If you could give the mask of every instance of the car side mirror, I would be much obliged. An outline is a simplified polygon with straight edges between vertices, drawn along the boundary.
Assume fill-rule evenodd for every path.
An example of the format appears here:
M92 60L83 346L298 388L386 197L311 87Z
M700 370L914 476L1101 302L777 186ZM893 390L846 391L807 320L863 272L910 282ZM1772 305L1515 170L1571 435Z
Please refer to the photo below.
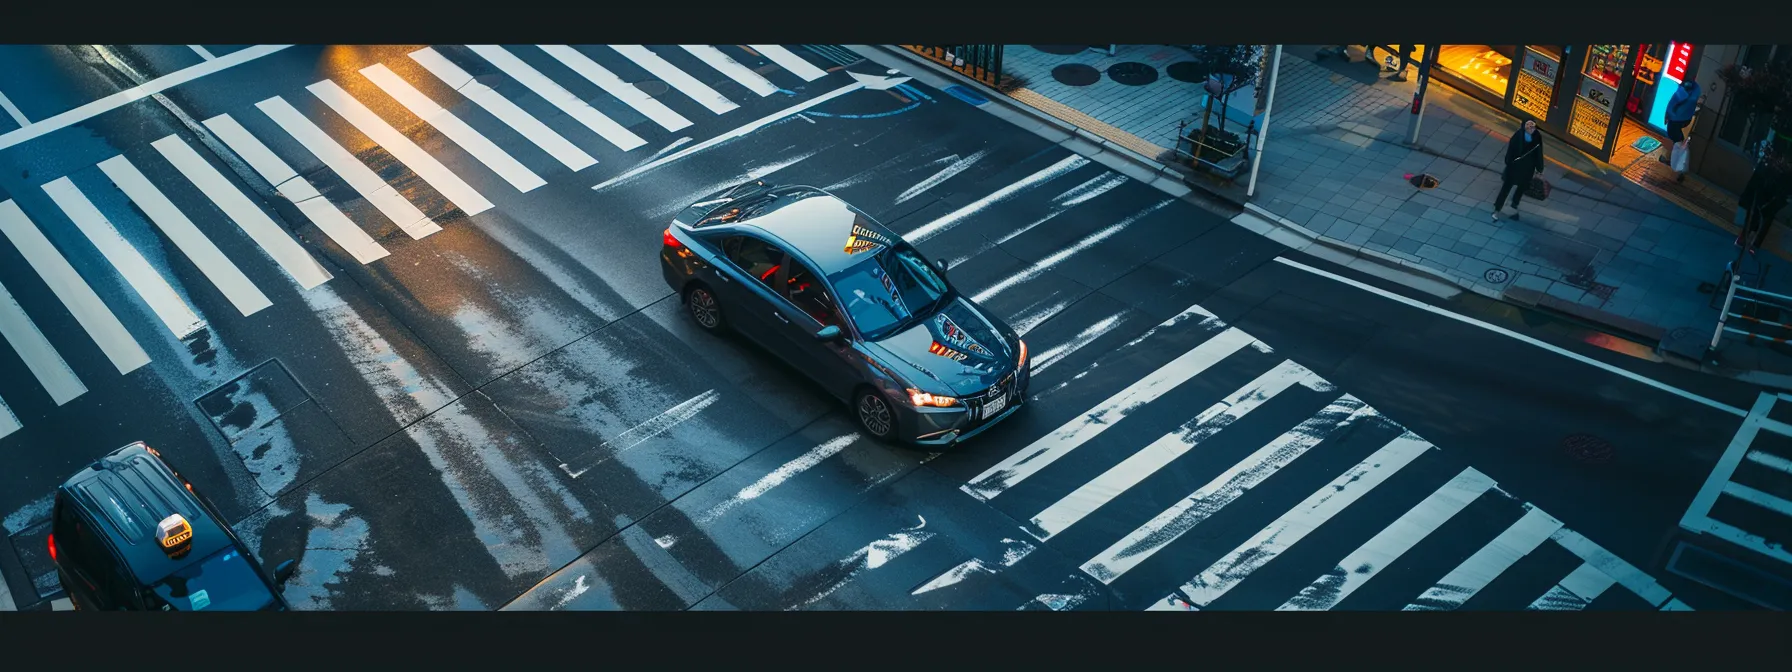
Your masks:
M820 329L814 336L815 339L822 342L830 342L839 340L843 338L844 334L841 328L835 325L828 325Z
M934 259L933 266L941 273L945 273L948 269L948 265L946 261L942 259Z
M297 567L295 561L290 559L280 563L276 568L274 573L275 583L282 588L293 576L296 572Z

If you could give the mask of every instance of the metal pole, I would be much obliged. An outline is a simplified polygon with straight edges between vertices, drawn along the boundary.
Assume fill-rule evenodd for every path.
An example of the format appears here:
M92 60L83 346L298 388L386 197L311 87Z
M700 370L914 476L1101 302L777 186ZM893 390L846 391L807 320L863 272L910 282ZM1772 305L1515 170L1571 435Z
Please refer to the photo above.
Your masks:
M1431 67L1436 57L1439 45L1425 45L1426 53L1421 59L1419 66L1418 80L1410 115L1407 137L1407 144L1417 145L1418 141L1422 115L1425 105L1424 95L1427 89Z
M1738 283L1737 279L1732 272L1731 279L1724 304L1720 313L1720 317L1710 345L1708 349L1716 349L1718 345L1726 323L1735 294Z
M1262 156L1262 150L1268 131L1279 67L1280 57L1282 53L1282 45L1277 44L1271 60L1271 67L1268 83L1268 91L1263 116L1263 125L1257 135L1256 147L1252 153L1252 163L1251 174L1247 188L1247 199L1253 195Z

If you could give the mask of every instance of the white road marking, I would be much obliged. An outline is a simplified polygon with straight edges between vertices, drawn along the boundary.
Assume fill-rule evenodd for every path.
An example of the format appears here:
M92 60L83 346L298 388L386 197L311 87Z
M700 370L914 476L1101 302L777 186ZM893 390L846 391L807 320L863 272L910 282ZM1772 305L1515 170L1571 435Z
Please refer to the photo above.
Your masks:
M957 225L960 221L996 203L1043 184L1088 164L1090 159L1073 154L1037 172L902 235L911 243L922 242Z
M1772 407L1783 395L1761 392L1725 451L1714 466L1700 490L1683 515L1680 527L1697 533L1710 535L1785 563L1792 563L1792 554L1779 542L1770 542L1762 536L1710 518L1709 513L1719 497L1727 493L1731 478L1743 459L1750 454L1750 447L1764 426L1776 423L1768 417Z
M404 164L421 178L469 216L481 213L495 206L477 192L474 188L348 93L332 80L326 79L307 86L308 90L334 110L352 125Z
M472 76L431 48L425 48L408 54L414 61L460 93L570 169L577 171L596 164L597 160L531 115L489 87L474 80Z
M210 52L203 45L186 45L204 60L209 61L216 60L217 57Z
M184 339L207 325L140 253L116 229L68 177L62 177L41 186L45 191L112 265L177 338Z
M282 98L276 96L257 103L257 107L390 220L414 239L422 239L442 229L380 177Z
M60 406L84 393L87 389L18 303L12 294L4 286L0 286L0 337L4 337L55 402Z
M1419 301L1282 257L1277 257L1274 261L1317 275L1331 279L1418 309L1494 332L1543 349L1631 380L1709 407L1741 417L1748 415L1744 410L1666 384L1610 364L1593 359L1483 321L1465 316Z
M747 45L781 67L808 82L824 77L827 73L804 59L781 46L775 45Z
M1590 563L1583 563L1529 606L1527 610L1562 611L1577 611L1582 610L1617 582L1614 579L1600 571Z
M982 303L1009 288L1035 278L1078 253L1091 248L1110 237L1117 234L1139 220L1171 203L1175 199L1165 199L1137 213L1087 236L1066 248L1061 249L1033 264L1026 269L1000 281L975 295L972 300Z
M810 469L841 451L860 437L854 432L831 439L813 448L802 455L786 463L739 491L729 499L713 507L697 518L699 523L712 522L737 506L757 498L793 477Z
M746 135L772 123L843 95L863 89L880 90L905 82L908 78L889 78L853 74L855 82L754 121L723 134L718 135L674 153L649 161L593 186L592 190L601 190L613 185L625 182L653 169Z
M311 222L360 263L368 264L388 256L389 252L350 220L335 206L327 201L317 190L230 116L220 115L202 122L222 141L276 189L279 194L293 203Z
M648 95L634 84L627 82L572 47L565 45L537 45L544 51L583 77L668 131L677 131L691 126L692 122L656 99Z
M177 136L172 134L150 144L190 182L233 221L303 289L310 289L328 281L334 277L302 248L291 236L230 182L226 177Z
M1083 564L1081 570L1105 584L1110 584L1154 555L1341 429L1354 426L1363 419L1380 416L1378 412L1350 395L1344 395L1292 429L1271 441Z
M1494 480L1475 469L1467 468L1344 558L1328 573L1320 577L1280 607L1277 611L1326 610L1332 609L1482 495L1496 486Z
M75 124L179 85L285 49L292 45L257 45L155 79L138 86L123 90L0 136L0 151L26 141Z
M1240 583L1258 568L1272 560L1419 456L1432 449L1432 445L1410 432L1406 432L1317 491L1235 549L1211 565L1180 588L1189 603L1196 608L1205 607Z
M63 597L51 602L52 611L73 611L74 609L71 598Z
M1769 493L1733 481L1726 484L1723 493L1785 516L1792 516L1792 502Z
M1671 593L1660 585L1650 576L1573 530L1562 528L1553 533L1550 538L1593 567L1616 580L1620 584L1658 608L1671 597Z
M0 399L0 439L23 428L22 425L3 399ZM0 585L0 590L4 590L6 586ZM6 298L9 302L11 298L9 293ZM4 288L0 286L0 292L5 292ZM5 597L10 599L9 595Z
M710 87L676 67L643 45L608 45L613 49L672 87L718 115L737 109L738 105Z
M1069 298L1064 298L1042 307L1037 310L1030 310L1051 297L1029 306L1029 311L1020 314L1010 320L1010 324L1018 335L1025 336L1038 326L1068 307L1073 300Z
M1315 374L1291 360L1284 361L1206 409L1188 423L1155 441L1053 503L1030 520L1026 531L1040 541L1046 541L1078 522L1183 455L1281 393L1300 383L1312 388L1330 387Z
M1117 327L1121 323L1122 315L1117 313L1092 324L1067 342L1051 347L1033 356L1031 373L1035 375L1041 372Z
M251 315L270 306L271 302L237 266L214 244L138 169L122 154L98 163L99 167L144 213L238 310L243 316Z
M719 399L719 394L712 389L678 404L605 442L598 449L599 456L593 464L575 470L565 463L558 466L576 480L592 467L617 454L625 452L695 416ZM619 446L613 450L605 450L612 446Z
M30 121L25 117L20 109L5 96L3 92L0 92L0 110L4 110L22 129L30 125Z
M988 501L1107 430L1136 410L1148 404L1251 344L1255 339L1242 331L1228 328L1120 391L1106 400L996 464L963 485L960 489L980 500Z
M120 374L126 374L150 362L150 358L93 290L79 275L72 266L12 200L0 201L0 230L33 268L118 370ZM85 390L76 379L71 387L66 381L59 383L65 391L74 391L70 398ZM74 375L70 372L66 376L72 380Z
M810 598L787 607L787 612L817 603L840 589L864 571L881 567L933 537L935 533L923 530L926 520L919 516L920 524L889 535L857 550L846 558L836 563L839 568L853 567L849 572Z
M958 159L938 172L926 178L902 192L896 199L895 203L900 204L924 193L936 186L974 166L978 162L989 154L989 149L983 149L965 158Z
M430 125L521 192L528 192L546 184L542 178L475 129L429 98L382 64L373 64L359 72L418 117Z
M712 45L679 45L685 50L700 59L726 76L762 97L768 96L778 91L778 87L762 76L733 59Z
M646 144L644 140L565 89L502 47L494 45L466 45L469 49L571 117L623 151L629 151Z
M1779 471L1788 475L1792 475L1792 460L1769 454L1756 450L1752 450L1747 453L1745 459L1756 464Z
M1661 608L1661 611L1694 611L1691 607L1678 599L1670 599L1668 603Z
M1563 526L1563 522L1526 503L1526 513L1494 539L1460 564L1402 610L1407 611L1445 611L1457 609L1519 560L1532 552Z
M957 584L976 574L996 575L1001 568L1010 567L1027 557L1036 547L1024 541L1005 537L1001 542L1006 546L1003 559L995 568L980 558L974 558L951 568L912 591L910 596L915 596Z

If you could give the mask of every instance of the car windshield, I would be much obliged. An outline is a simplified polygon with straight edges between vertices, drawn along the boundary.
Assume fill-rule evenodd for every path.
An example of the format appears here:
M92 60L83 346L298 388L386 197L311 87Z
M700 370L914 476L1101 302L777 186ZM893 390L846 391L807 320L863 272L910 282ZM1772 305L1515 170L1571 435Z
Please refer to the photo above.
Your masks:
M845 309L866 340L878 340L905 329L914 322L931 314L935 307L951 293L949 285L921 256L909 246L884 249L875 256L833 276L833 283L844 304Z
M265 583L239 549L227 548L200 561L187 565L154 586L150 608L158 610L195 611L252 611L270 608L276 600Z

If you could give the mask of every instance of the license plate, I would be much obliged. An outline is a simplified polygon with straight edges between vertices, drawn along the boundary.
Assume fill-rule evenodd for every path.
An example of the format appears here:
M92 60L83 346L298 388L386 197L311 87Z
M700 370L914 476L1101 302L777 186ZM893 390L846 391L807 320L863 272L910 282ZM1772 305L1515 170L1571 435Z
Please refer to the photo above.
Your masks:
M1007 396L1003 395L986 403L983 408L982 415L982 419L987 419L1004 410L1008 402Z

